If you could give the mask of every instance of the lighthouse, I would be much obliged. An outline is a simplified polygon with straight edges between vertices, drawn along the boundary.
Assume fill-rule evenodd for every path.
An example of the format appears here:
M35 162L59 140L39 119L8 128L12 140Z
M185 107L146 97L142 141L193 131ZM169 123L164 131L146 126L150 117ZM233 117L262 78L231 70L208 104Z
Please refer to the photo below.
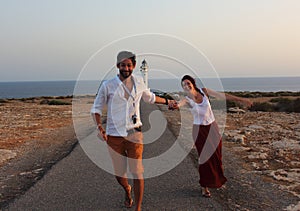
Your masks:
M142 62L142 65L140 66L140 70L142 74L144 82L147 88L148 88L148 65L146 61L145 62L145 58Z

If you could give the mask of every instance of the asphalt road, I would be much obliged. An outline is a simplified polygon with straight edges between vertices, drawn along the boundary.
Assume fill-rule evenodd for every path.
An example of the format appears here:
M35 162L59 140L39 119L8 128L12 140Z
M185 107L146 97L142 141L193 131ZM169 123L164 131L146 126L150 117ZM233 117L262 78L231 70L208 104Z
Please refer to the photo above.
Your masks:
M145 134L152 130L157 132L149 139L149 135L145 136L144 158L149 159L156 157L160 158L154 165L144 162L145 168L145 175L151 176L151 172L159 172L162 167L170 167L171 170L157 176L145 178L145 190L143 204L143 210L271 210L286 210L286 208L299 203L299 198L285 191L281 190L279 186L247 169L241 158L237 156L227 147L223 147L223 163L225 167L225 174L228 181L222 189L211 190L213 198L205 198L201 196L201 189L198 183L199 176L197 170L195 153L190 153L176 167L171 167L174 160L158 157L173 147L176 139L171 131L167 128L160 133L165 124L163 119L156 119L155 124L148 122L155 118L162 118L156 105L148 105L142 104L143 128ZM117 183L113 175L105 171L89 158L95 156L100 163L104 159L99 159L106 148L106 144L99 142L95 134L90 134L92 142L86 146L84 141L77 145L69 155L57 163L38 181L25 193L9 203L3 210L40 210L107 210L128 210L123 206L124 200L124 191ZM85 153L87 148L94 153L92 156ZM149 118L149 113L156 114ZM180 147L175 152L180 153ZM152 139L157 141L151 143Z
M103 170L90 160L79 144L78 144L70 154L51 168L44 177L40 180L24 194L9 204L5 210L103 210L128 210L123 206L124 196L123 189L118 185L113 175ZM188 155L178 166L160 176L145 179L145 190L143 204L143 210L223 210L222 205L212 197L208 199L201 196L201 189L198 183L198 173L190 157ZM160 152L168 149L174 142L175 137L167 128L157 141L145 146L144 151L144 157L156 156ZM153 110L158 108L155 106L148 105L143 107L143 113L144 119ZM147 121L144 128L147 128Z

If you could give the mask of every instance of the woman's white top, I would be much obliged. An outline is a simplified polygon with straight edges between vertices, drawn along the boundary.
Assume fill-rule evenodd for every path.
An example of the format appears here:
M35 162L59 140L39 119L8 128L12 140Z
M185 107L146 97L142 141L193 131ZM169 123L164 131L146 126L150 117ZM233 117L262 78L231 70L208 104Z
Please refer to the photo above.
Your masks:
M201 88L200 90L202 93L203 99L201 103L197 103L192 99L188 97L186 97L191 107L190 109L193 116L194 121L193 124L200 125L208 125L214 122L215 120L208 97L206 96L202 90Z

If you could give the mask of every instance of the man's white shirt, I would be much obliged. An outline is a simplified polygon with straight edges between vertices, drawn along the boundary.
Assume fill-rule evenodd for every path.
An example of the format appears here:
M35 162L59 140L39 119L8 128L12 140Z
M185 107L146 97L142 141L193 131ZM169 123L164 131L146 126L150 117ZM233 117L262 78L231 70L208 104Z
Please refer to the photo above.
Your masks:
M142 98L145 102L153 104L155 103L155 94L151 92L145 85L142 77L132 75L134 85L128 99L125 98L125 90L123 82L119 79L119 75L111 79L103 82L99 89L92 108L90 113L99 113L102 117L102 110L107 106L107 114L106 131L107 135L116 136L120 136L124 137L127 136L127 130L137 127L141 126L142 124L140 117L140 101ZM137 117L136 122L134 125L132 117L135 113Z

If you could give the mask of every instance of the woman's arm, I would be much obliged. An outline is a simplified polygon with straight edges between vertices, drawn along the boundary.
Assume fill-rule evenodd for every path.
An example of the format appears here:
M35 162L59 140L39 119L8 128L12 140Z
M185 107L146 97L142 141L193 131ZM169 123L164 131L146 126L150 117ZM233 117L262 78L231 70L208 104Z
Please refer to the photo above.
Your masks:
M187 99L185 98L179 101L178 102L174 101L170 104L169 105L169 109L173 110L175 109L179 109L181 107L185 106L189 106L189 103Z
M203 88L203 91L209 95L210 96L212 96L218 99L227 100L233 101L241 104L247 107L247 108L251 107L253 103L248 99L246 98L239 97L229 94L221 92L218 92L207 88Z

